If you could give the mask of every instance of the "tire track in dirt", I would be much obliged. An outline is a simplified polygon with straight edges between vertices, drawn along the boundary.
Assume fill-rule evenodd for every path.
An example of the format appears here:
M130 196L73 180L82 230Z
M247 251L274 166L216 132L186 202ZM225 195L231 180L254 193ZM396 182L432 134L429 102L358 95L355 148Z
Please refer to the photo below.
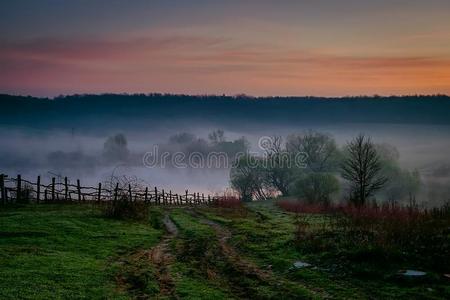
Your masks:
M170 243L173 238L178 235L178 230L176 226L172 221L168 215L164 215L163 223L167 232L165 236L162 238L161 242L151 249L149 253L149 258L156 269L155 274L158 282L159 288L159 293L158 297L169 297L177 299L175 294L174 283L169 271L169 267L174 261L173 257L170 251Z
M158 244L151 249L139 250L119 260L119 264L124 266L121 274L116 276L116 282L120 290L126 290L133 295L133 299L157 299L162 298L179 299L175 294L174 283L169 271L169 267L173 261L173 257L170 251L170 243L173 238L178 235L178 230L176 226L169 217L168 215L164 215L163 222L166 232ZM155 269L154 275L158 283L159 291L158 295L148 295L146 291L147 277L145 273L149 271L144 269L146 264L151 264Z
M200 223L211 226L215 231L219 245L223 254L236 271L248 277L255 278L259 281L260 284L264 284L272 287L281 292L285 291L288 293L290 292L282 285L285 284L284 280L277 280L272 272L268 270L263 270L253 263L240 256L240 255L234 247L230 245L228 241L231 239L232 235L231 231L227 229L223 226L200 213L194 210L189 210L190 214L198 219ZM319 290L311 287L303 286L307 288L315 297L319 297L323 299L328 299L332 297L323 290ZM286 299L291 299L293 295L287 296L286 294Z
M211 220L206 218L195 212L201 223L211 226L214 230L216 234L219 244L224 255L237 271L248 276L255 276L258 280L266 282L270 280L272 276L271 272L261 269L254 264L242 258L237 252L228 242L231 239L232 235L230 231L219 224Z

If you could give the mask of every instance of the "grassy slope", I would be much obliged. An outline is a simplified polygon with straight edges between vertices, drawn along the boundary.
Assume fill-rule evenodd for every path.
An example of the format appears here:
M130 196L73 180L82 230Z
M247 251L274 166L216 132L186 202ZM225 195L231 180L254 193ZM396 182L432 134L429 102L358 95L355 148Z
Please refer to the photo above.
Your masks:
M159 220L164 213L162 208L153 208L149 224L119 221L102 218L99 211L88 206L64 205L21 206L0 209L0 299L30 298L37 299L72 298L121 298L126 299L143 293L155 296L158 292L158 285L153 273L151 262L144 256L139 256L140 249L148 249L157 244L163 233ZM275 285L249 278L231 266L219 247L216 233L211 226L202 223L199 218L182 209L173 209L168 212L179 228L179 235L173 239L171 247L174 260L170 265L169 270L174 282L175 294L184 299L228 299L245 297L260 298L288 298L289 294L307 298L310 290L316 295L340 299L359 299L426 298L445 299L450 289L431 284L407 285L397 283L385 278L360 278L353 276L344 276L329 269L328 261L323 260L324 255L334 255L330 253L300 253L293 241L294 215L277 210L270 202L249 204L250 210L238 212L209 208L199 210L201 214L230 230L233 235L229 243L233 245L243 259L254 262L261 269L272 269ZM311 262L321 268L291 270L292 263L297 260ZM115 279L117 275L123 276L122 288L139 286L139 290L119 290ZM320 227L321 217L309 217L308 222Z
M114 277L119 267L113 263L113 258L137 248L149 248L158 241L161 233L148 225L142 224L105 219L100 216L98 211L87 206L63 205L47 205L31 206L16 208L1 208L0 216L0 299L28 298L39 299L62 298L103 298L107 297L126 298L125 293L118 291L114 281Z
M251 276L247 276L242 270L236 269L224 255L219 246L216 234L209 225L202 224L199 218L191 216L185 212L179 210L172 213L172 217L181 230L185 249L184 254L190 255L184 266L197 271L190 274L197 277L196 283L203 282L203 287L215 288L215 295L203 294L207 297L200 296L197 289L196 298L209 299L213 298L218 299L241 298L264 299L306 299L317 298L310 290L299 284L292 284L280 278L275 277L267 281L261 281ZM226 220L214 214L212 219ZM246 256L241 255L241 259L247 260ZM180 291L178 294L183 295Z
M334 298L363 298L390 299L395 298L399 299L410 298L445 299L449 293L449 288L438 284L407 284L396 282L388 278L363 278L341 275L332 271L334 267L329 265L324 266L319 265L322 269L311 269L289 270L295 260L299 260L316 263L321 261L324 255L333 256L333 253L300 253L295 246L293 233L295 229L294 224L294 214L285 213L274 207L272 203L269 201L261 203L252 203L248 205L251 211L244 216L237 216L232 214L208 210L204 212L208 217L229 227L233 233L233 244L245 255L251 258L262 267L270 265L277 274L292 281L304 284L312 289L325 291ZM309 216L308 221L313 226L320 226L321 217ZM381 263L380 267L385 268ZM339 261L335 262L339 266ZM371 270L375 272L380 270Z
M207 251L208 244L207 241L213 241L214 232L209 226L198 223L192 216L187 214L180 209L171 212L171 217L181 232L179 237L172 246L177 254L177 258L171 268L171 272L173 273L176 286L176 294L185 299L232 299L233 297L229 288L222 284L221 280L211 280L202 268L202 260ZM196 256L188 255L197 250L200 255ZM191 245L193 248L186 248Z

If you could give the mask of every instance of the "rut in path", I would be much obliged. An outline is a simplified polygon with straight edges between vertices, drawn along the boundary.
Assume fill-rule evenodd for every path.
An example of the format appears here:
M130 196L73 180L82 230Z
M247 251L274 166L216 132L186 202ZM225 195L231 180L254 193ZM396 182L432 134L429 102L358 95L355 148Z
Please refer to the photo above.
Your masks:
M163 222L166 229L167 233L163 238L160 243L153 248L149 253L149 257L156 269L156 277L158 282L159 288L159 297L165 297L169 296L172 298L177 298L174 291L174 283L169 271L169 265L173 262L173 258L169 250L170 245L170 241L178 234L178 230L176 226L169 217L168 215L165 215Z
M211 226L214 230L217 236L218 241L222 252L227 259L232 265L236 270L243 274L252 276L256 276L258 280L266 282L270 281L272 276L271 272L261 269L254 264L242 258L237 252L234 247L229 245L228 240L232 237L231 232L222 226L215 222L202 216L194 211L193 213L198 217L201 223Z
M253 263L241 257L234 248L228 242L232 235L230 231L219 224L205 217L196 211L194 210L190 210L191 214L199 219L201 223L211 226L214 230L216 234L222 253L235 269L242 274L253 277L256 277L259 281L269 283L273 281L272 274L270 271L260 269L260 268Z
M277 280L271 271L261 269L253 263L241 257L234 247L229 244L228 242L232 235L230 231L214 221L209 219L198 212L190 209L190 213L194 216L198 218L201 223L211 226L215 232L222 252L226 258L237 271L247 276L254 277L260 282L277 288L280 292L284 290L288 293L284 296L288 297L289 292L283 285L283 281ZM309 291L316 296L326 299L330 298L329 294L323 290L312 288L314 287L309 287Z
M126 290L132 294L134 299L153 299L164 298L177 299L174 290L174 284L169 272L169 267L173 260L169 250L170 246L170 242L178 233L177 227L170 219L167 214L163 220L164 225L167 232L159 243L151 249L146 249L137 251L119 260L119 264L123 266L121 273L115 278L119 289ZM147 269L150 264L155 268L155 275L159 288L159 295L148 295L147 286Z

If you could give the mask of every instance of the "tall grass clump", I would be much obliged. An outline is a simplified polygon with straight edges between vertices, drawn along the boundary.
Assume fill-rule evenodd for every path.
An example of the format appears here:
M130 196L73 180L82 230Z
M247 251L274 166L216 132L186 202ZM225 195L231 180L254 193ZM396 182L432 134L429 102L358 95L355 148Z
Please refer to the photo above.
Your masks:
M392 262L400 264L413 261L416 266L442 271L450 270L450 204L429 210L421 209L416 206L400 206L391 204L355 206L350 204L340 205L313 205L295 202L281 201L277 203L279 207L287 211L295 213L299 216L310 214L322 215L326 222L325 226L315 227L314 231L306 232L304 222L299 223L296 235L296 241L300 249L306 251L327 251L342 257L347 261L374 262Z
M242 206L242 201L238 198L239 197L226 195L227 196L218 197L218 198L214 200L213 206L215 207L222 208L241 208Z
M102 204L102 210L105 217L116 219L125 220L134 220L143 221L148 220L149 216L149 210L148 205L141 201L133 201L129 199L126 195L121 195L115 200L108 201Z

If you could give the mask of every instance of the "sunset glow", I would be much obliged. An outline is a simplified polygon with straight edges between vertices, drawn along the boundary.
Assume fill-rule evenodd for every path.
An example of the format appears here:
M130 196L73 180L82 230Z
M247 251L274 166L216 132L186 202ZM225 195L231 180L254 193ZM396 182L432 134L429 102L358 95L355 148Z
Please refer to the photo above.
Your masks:
M120 1L76 1L69 4L61 1L17 2L0 4L0 92L5 93L53 96L60 94L113 92L158 92L202 94L303 95L337 96L369 94L421 94L450 93L450 1L357 1L345 0L337 4L330 1L288 1L219 1L191 1L189 5L179 1L138 1L131 3Z

